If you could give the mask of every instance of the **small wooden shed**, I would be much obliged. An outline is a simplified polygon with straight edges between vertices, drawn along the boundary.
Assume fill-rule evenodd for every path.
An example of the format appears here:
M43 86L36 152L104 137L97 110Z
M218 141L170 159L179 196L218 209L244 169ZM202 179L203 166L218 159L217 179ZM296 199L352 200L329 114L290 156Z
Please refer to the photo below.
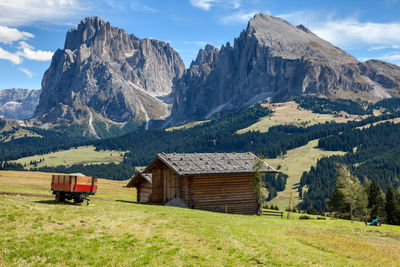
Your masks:
M151 202L152 186L152 174L150 173L144 173L140 171L138 171L128 184L126 187L135 187L137 190L137 202L145 203L147 202Z
M257 214L259 207L257 199L253 191L254 164L259 158L248 151L247 153L187 153L183 154L173 153L168 154L162 153L158 154L142 173L137 173L129 183L128 186L135 186L141 193L143 184L148 186L148 180L142 178L143 174L152 175L151 184L151 202L163 204L175 198L180 198L191 208L232 213L245 214ZM276 170L264 162L264 173L276 173ZM138 201L143 199L138 192Z

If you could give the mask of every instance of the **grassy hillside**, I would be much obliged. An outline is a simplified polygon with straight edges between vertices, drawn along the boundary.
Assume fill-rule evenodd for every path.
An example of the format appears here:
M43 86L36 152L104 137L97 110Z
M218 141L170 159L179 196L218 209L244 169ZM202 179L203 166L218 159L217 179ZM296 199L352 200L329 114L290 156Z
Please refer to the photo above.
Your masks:
M47 154L28 157L22 158L15 161L16 162L27 166L24 168L29 169L35 167L32 163L31 165L30 162L34 161L38 162L36 167L50 166L54 166L63 165L70 166L74 164L80 164L87 165L85 164L119 163L123 161L123 157L122 155L126 152L107 150L95 151L95 146L84 146L76 148L71 148L71 149ZM41 158L44 161L39 162Z
M107 181L112 184L100 184L99 191L104 187L114 188L108 192L99 193L90 206L69 204L56 204L51 198L0 195L0 204L2 208L0 215L0 265L5 266L38 265L78 265L127 266L136 265L167 266L193 265L214 266L224 265L237 266L267 265L298 266L320 265L327 266L368 266L373 265L396 266L400 261L400 227L384 225L380 228L368 227L362 224L339 220L299 220L297 216L292 216L290 220L266 216L262 217L223 214L153 205L140 205L128 200L134 198L134 192L120 188L117 182ZM30 185L35 178L20 172L18 183L26 183L26 187L18 185L19 191L32 192ZM14 178L7 173L1 171L0 182L1 189L7 182L9 190ZM37 184L47 185L43 176Z
M12 131L5 133L0 133L0 142L8 142L12 140L29 137L37 137L41 138L42 136L30 130L22 128L19 128Z
M171 127L164 129L167 131L172 131L177 130L188 129L196 126L201 125L205 123L210 122L210 120L205 120L203 121L196 121L192 122L182 125Z
M306 127L314 125L319 123L323 123L327 121L334 121L338 123L342 123L346 122L350 120L358 120L360 116L356 115L352 115L342 112L338 115L313 113L312 111L301 108L299 106L296 102L292 101L291 102L268 104L264 104L261 106L267 107L273 111L273 114L262 118L256 123L252 125L236 132L239 134L242 134L250 131L254 131L267 132L270 127L280 125L293 125L301 127Z
M334 151L327 151L317 148L318 140L313 140L306 145L288 151L285 155L272 159L266 159L266 162L275 168L282 167L278 170L285 173L290 177L288 177L285 190L278 193L277 197L272 200L271 203L278 206L281 209L287 209L291 193L296 205L300 201L297 189L302 173L310 170L311 166L315 166L320 158L333 155L344 155L346 152Z

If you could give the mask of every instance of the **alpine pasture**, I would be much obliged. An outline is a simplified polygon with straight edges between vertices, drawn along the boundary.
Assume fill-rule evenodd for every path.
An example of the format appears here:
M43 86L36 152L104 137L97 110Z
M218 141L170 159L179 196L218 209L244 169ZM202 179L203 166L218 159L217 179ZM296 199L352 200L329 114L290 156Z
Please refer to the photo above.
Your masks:
M41 265L60 266L96 265L129 266L133 265L170 266L190 265L213 266L219 265L242 266L260 265L303 266L315 265L324 266L399 266L400 258L400 227L385 225L381 227L367 227L363 223L332 219L318 220L315 215L308 220L300 220L298 214L285 215L283 219L279 217L237 215L225 214L155 205L136 204L136 190L124 188L125 182L113 181L99 179L98 193L93 197L89 206L69 203L56 204L49 190L51 175L46 173L12 172L1 171L0 176L0 187L3 192L0 196L0 266ZM6 195L4 191L15 192Z

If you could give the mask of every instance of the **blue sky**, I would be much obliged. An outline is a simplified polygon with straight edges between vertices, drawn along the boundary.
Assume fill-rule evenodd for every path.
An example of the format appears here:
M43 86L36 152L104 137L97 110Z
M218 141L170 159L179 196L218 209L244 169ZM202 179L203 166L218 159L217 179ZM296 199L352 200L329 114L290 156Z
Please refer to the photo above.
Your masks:
M148 37L170 42L172 47L177 50L188 67L197 54L198 50L208 43L218 47L227 42L232 42L246 26L248 21L255 13L263 12L284 18L294 25L303 24L321 37L329 41L363 61L374 58L400 65L400 0L346 0L327 1L295 0L134 0L129 1L105 0L0 0L0 89L16 87L23 88L39 89L44 72L49 67L52 54L57 48L63 48L66 32L71 28L76 27L82 18L95 15L141 38Z

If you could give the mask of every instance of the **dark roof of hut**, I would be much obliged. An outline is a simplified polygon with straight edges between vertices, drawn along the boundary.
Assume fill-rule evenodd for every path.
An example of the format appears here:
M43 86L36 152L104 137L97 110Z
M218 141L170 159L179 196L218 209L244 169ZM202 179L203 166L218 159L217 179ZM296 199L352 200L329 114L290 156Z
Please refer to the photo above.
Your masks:
M150 173L144 173L140 171L138 171L135 175L129 182L126 186L127 187L135 187L143 181L146 181L152 184L152 174Z
M159 160L175 171L179 175L184 176L205 175L228 174L239 174L254 173L254 164L259 158L250 152L246 153L185 153L181 154L177 153L160 153L149 165L143 172L147 173L151 172L152 167L155 162ZM276 173L277 171L267 164L264 163L263 171L267 173Z

